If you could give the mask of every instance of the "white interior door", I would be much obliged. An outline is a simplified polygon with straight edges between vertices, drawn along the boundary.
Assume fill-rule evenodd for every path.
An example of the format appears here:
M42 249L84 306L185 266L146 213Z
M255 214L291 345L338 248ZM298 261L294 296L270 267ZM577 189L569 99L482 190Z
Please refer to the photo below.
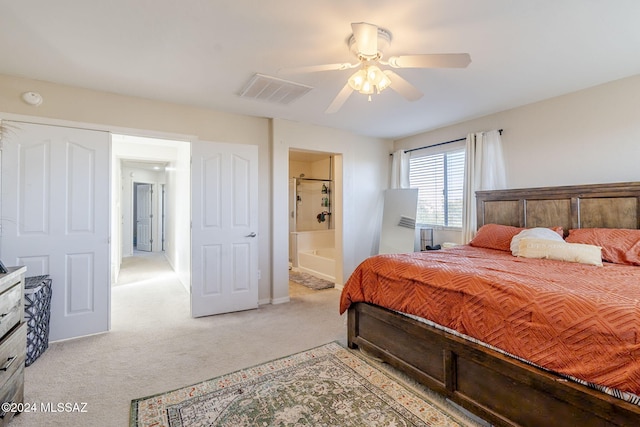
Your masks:
M191 315L195 317L258 308L258 147L253 145L195 142L192 145L192 258L191 291Z
M152 251L152 188L151 184L136 184L136 249L142 251Z
M110 274L109 227L109 133L97 131L13 122L12 131L3 139L2 160L2 191L0 256L6 265L27 265L27 277L48 274L52 280L52 293L50 327L50 340L59 340L107 331L109 327Z

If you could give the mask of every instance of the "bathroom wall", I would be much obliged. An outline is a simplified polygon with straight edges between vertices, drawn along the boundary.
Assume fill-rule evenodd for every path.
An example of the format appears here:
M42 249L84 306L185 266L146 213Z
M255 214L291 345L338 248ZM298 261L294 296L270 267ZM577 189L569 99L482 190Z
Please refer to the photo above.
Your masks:
M295 178L295 184L290 186L290 191L296 192L290 195L289 213L295 217L295 229L291 228L291 231L309 231L333 229L335 225L330 215L333 205L333 190L335 183L328 182L334 174L330 154L327 153L325 158L314 160L304 161L290 159L289 164L290 175ZM326 182L320 181L314 181L320 179L327 180Z

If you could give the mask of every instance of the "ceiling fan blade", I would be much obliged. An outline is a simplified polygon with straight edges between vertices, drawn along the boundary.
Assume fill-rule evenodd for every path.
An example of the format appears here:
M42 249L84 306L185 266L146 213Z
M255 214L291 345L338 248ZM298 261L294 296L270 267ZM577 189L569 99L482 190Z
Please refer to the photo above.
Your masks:
M354 64L346 63L337 63L333 64L316 65L308 66L280 68L277 73L284 74L312 73L314 72L329 71L342 70L354 68L360 64L358 63Z
M403 78L394 72L390 70L385 70L384 73L388 76L391 81L391 83L389 87L401 95L405 98L410 101L415 101L419 99L423 96L422 92Z
M469 53L460 53L458 54L423 54L411 55L393 56L389 58L388 65L395 68L465 68L470 64L471 60Z
M360 23L352 23L351 25L358 53L359 53L366 57L372 57L376 56L378 52L378 48L377 44L378 40L378 26L371 24L362 22Z
M353 91L353 89L349 85L348 82L341 90L329 106L325 111L325 113L329 114L337 112L347 100Z

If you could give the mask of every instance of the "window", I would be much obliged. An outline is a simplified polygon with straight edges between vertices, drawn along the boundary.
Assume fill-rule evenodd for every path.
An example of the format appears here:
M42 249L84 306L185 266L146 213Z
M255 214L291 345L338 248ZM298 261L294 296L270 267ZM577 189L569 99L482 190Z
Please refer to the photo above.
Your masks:
M461 228L462 223L465 151L462 149L419 157L411 157L410 162L410 187L419 189L418 196L417 223L421 224Z

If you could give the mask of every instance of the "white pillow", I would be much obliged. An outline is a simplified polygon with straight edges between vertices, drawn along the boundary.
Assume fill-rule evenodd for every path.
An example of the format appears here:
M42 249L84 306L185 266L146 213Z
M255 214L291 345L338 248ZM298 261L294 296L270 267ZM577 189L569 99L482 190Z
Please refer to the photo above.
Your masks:
M519 240L519 256L526 258L550 259L598 266L602 266L602 258L601 247L587 244L568 243L564 241L560 241L544 239L524 238Z
M519 256L519 241L523 238L530 238L551 240L564 242L563 238L556 232L548 228L538 227L523 230L513 237L511 241L510 248L513 256Z

